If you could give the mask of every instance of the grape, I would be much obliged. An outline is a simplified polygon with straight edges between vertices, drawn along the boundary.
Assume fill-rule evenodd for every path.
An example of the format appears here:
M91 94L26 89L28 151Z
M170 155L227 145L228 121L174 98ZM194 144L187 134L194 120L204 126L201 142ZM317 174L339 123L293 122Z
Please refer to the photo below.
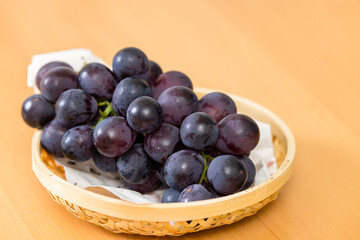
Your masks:
M169 188L169 189L165 191L162 197L162 203L169 203L178 202L179 197L181 192L173 188Z
M41 67L37 74L36 79L36 84L39 89L40 89L40 83L43 76L50 70L57 67L67 67L73 70L73 68L68 64L64 62L56 61L52 62L50 62Z
M223 155L219 156L212 160L207 171L207 178L214 190L220 194L225 195L231 194L236 192L241 189L245 182L247 177L247 172L244 163L238 157L231 155Z
M70 89L61 94L57 101L55 106L56 114L56 118L61 122L71 127L81 124L89 122L96 116L98 108L97 107L97 103L95 99L89 94L80 89Z
M105 100L110 100L115 89L116 85L115 77L111 71L107 67L102 64L98 63L89 63L82 68L78 75L79 83L81 89L90 94L95 98L102 101Z
M136 132L131 129L126 122L125 118L121 117L109 117L104 119L98 123L94 130L93 136L93 140L96 148L100 153L108 157L114 157L119 156L127 151L133 144L135 140L136 136Z
M240 155L241 156L237 156L243 163L247 171L247 178L241 190L245 190L247 189L253 185L255 180L256 170L255 166L252 160L246 156L242 156Z
M190 89L186 87L180 86L176 86L170 88L166 90L159 96L158 101L161 106L163 110L164 116L164 122L171 124L171 125L180 126L182 122L186 117L192 113L197 111L198 107L198 99L195 93Z
M219 135L218 139L216 143L216 148L222 152L235 155L238 155L250 152L251 150L255 148L259 140L260 135L259 128L255 121L249 117L245 115L241 114L231 114L224 118L219 124Z
M198 153L194 151L190 150L182 150L172 154L166 161L164 167L164 176L165 180L169 187L171 187L181 191L186 187L192 184L199 182L204 167L203 160L202 156Z
M119 174L123 179L125 181L134 184L139 184L143 183L148 179L150 174L152 170L152 164L150 159L144 150L142 144L134 144L129 150L118 158L117 163L117 169Z
M135 131L146 134L154 131L160 127L162 123L163 119L163 114L162 109L158 102L152 98L147 96L143 96L136 99L129 105L126 116L128 123Z
M118 115L126 116L126 112L131 102L137 98L141 96L149 96L150 92L150 88L147 82L142 79L130 77L123 79L117 86L112 97L112 105L115 112Z
M176 145L180 141L179 134L179 130L178 128L164 122L159 129L154 132L150 134L146 135L144 142L144 148L148 155L154 160L160 163L164 163L168 156L172 154Z
M46 100L42 95L38 94L37 95L33 95L27 98L24 102L22 106L22 117L25 122L31 127L36 128L42 128L55 117L55 112L54 108L51 103Z
M204 150L215 144L217 140L219 132L218 126L215 121L212 117L205 113L199 112L195 112L188 116L182 123L180 130L180 135L182 143L187 147L196 150Z
M61 141L61 145L62 151L65 157L71 160L82 162L87 160L91 158L96 152L92 139L93 133L93 129L91 126L83 125L72 128L65 133Z
M40 87L42 92L42 94L47 100L51 102L55 102L58 98L60 94L69 89L74 89L78 88L78 80L75 72L71 69L67 67L56 67L46 72L46 73L42 78L40 83Z
M150 176L144 183L140 184L133 184L125 182L125 185L130 189L144 194L147 193L154 191L161 183L158 179L154 173L153 172Z
M150 86L156 81L160 74L162 74L162 70L160 66L155 62L153 61L149 61L150 66L149 77L148 75L147 81Z
M151 96L156 99L158 99L158 98L162 92L171 87L178 86L182 86L187 87L193 90L193 86L191 81L188 76L180 72L176 71L167 71L169 72L162 73L151 86Z
M217 92L212 92L202 97L199 101L199 109L198 111L207 113L208 114L213 117L216 121L218 123L225 117L231 114L237 113L237 109L235 104L233 100L227 95L223 93Z
M96 153L93 157L94 164L101 170L107 172L117 172L117 166L116 168L117 158L115 157L107 157L103 155L98 152L96 152Z
M146 80L148 76L149 72L149 62L147 57L144 52L139 49L133 47L129 47L121 50L114 56L112 65L113 67L113 71L118 81L118 82L127 77L132 77L144 79Z
M181 202L187 202L203 200L214 198L215 198L214 194L212 193L206 188L203 185L199 184L192 184L184 189L180 194L178 201Z
M62 152L61 143L62 138L65 133L69 128L65 125L61 123L56 119L55 119L51 121L45 126L41 135L41 144L44 149L50 154L56 157L60 158L64 157Z

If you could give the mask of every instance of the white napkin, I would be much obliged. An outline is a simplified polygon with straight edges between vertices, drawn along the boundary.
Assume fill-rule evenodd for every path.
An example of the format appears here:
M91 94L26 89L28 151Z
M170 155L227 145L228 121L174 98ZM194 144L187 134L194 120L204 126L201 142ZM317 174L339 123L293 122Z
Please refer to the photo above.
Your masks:
M64 167L67 181L80 187L102 194L140 204L161 202L161 197L166 189L162 188L147 194L143 194L124 188L124 184L120 180L116 178L116 174L111 174L102 172L96 169L97 174L93 172L94 164L92 160L87 161L73 166L65 163L62 158L58 160ZM90 51L86 49L75 49L43 54L33 56L31 63L28 68L28 87L34 87L35 92L39 92L36 86L35 81L37 73L42 66L51 61L63 61L71 65L76 72L80 71L84 64L92 62L98 62L106 65L103 60L96 56ZM273 147L271 131L270 125L257 121L260 131L260 139L258 144L254 150L250 153L250 158L254 163L257 171L254 185L258 185L267 179L276 172L277 168Z

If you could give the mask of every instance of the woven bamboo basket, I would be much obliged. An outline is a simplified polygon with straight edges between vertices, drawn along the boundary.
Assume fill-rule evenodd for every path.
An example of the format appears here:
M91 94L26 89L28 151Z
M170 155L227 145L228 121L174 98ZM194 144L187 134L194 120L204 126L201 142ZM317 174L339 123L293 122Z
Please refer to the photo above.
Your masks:
M64 207L76 217L102 227L112 232L159 236L169 235L176 236L230 224L255 214L268 203L276 199L278 193L291 175L295 150L295 141L291 132L284 122L272 112L252 101L228 93L236 103L238 111L271 125L275 155L278 166L277 172L264 182L256 186L241 192L227 196L213 199L187 203L147 204L137 204L92 192L78 187L66 181L63 167L57 164L45 151L41 149L40 142L41 130L36 131L33 137L32 146L32 156L33 170L41 183L48 191L52 199ZM198 88L194 90L200 98L213 90Z

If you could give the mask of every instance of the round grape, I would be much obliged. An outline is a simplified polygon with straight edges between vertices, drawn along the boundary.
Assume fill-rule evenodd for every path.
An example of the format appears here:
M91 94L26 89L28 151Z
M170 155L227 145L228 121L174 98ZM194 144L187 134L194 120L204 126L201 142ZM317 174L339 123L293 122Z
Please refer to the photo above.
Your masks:
M136 99L129 105L126 116L128 123L131 127L131 128L140 133L144 133L145 134L150 133L154 131L160 127L163 121L163 112L161 107L157 101L150 97L143 96Z
M149 62L147 57L144 52L139 49L133 47L129 47L121 50L114 56L112 65L113 67L113 71L116 77L118 82L127 77L131 77L140 78L146 80L148 76L149 72Z
M78 126L70 129L66 132L62 138L61 145L62 151L65 157L69 159L74 161L81 162L85 161L91 158L96 152L92 139L93 133L93 127L86 125L81 125L83 126Z
M50 121L44 128L41 135L41 144L42 146L47 152L55 157L61 158L64 157L62 152L61 143L62 138L65 133L69 128L65 125L61 123L56 119Z
M112 97L112 105L115 112L118 115L126 116L126 113L128 108L132 101L133 101L137 98L143 96L149 96L150 92L150 88L147 82L142 79L130 77L123 79L117 86Z
M36 128L42 128L55 117L55 110L51 103L46 100L42 95L38 94L37 95L33 95L27 98L24 102L22 106L22 117L25 122L31 127Z
M117 158L115 157L107 157L103 155L98 152L96 152L96 153L93 157L93 161L97 168L98 168L103 171L112 173L117 172L117 168L116 166L117 162Z
M150 175L149 175L152 171L152 164L150 159L144 150L142 144L134 144L128 151L120 156L117 161L117 169L120 176L125 181L134 184L139 184L144 183L148 179Z
M212 160L207 171L207 178L214 190L219 194L226 195L234 193L241 189L245 182L247 177L247 172L244 164L238 157L231 155L222 155Z
M110 100L115 89L116 83L115 78L112 72L105 65L98 63L89 63L83 67L80 71L78 75L79 83L81 89L90 94L96 99L101 101L106 100Z
M259 140L260 135L259 128L255 121L249 117L245 115L241 114L231 114L224 118L219 124L219 135L218 139L216 143L216 148L222 152L230 154L237 155L244 154L249 152L255 148Z
M39 89L41 89L40 86L41 80L44 75L50 70L57 67L67 67L73 70L73 68L68 64L64 62L58 61L52 61L54 62L50 62L41 67L37 74L36 79L36 84Z
M218 123L225 117L231 114L237 113L237 109L235 104L233 100L227 95L223 93L217 92L213 92L208 94L207 94L200 99L199 102L199 109L198 111L207 113L208 114L213 117L216 121Z
M160 75L161 73L162 75L162 70L160 66L155 62L153 61L149 61L150 66L149 77L148 75L147 81L150 86L155 82Z
M182 123L180 130L180 135L182 143L187 147L196 150L204 150L215 144L217 140L219 132L218 126L215 121L212 117L205 113L199 112L195 112L185 118L185 119Z
M158 99L158 98L162 92L171 87L178 86L182 86L187 87L191 89L193 89L193 85L191 81L188 76L187 77L184 73L177 71L167 71L169 72L162 73L151 86L151 95L153 98Z
M176 145L177 145L180 140L179 135L179 130L178 128L166 123L163 123L160 128L150 134L147 134L144 141L144 148L148 155L154 160L160 163L164 163L168 156L172 154Z
M78 88L78 81L76 73L71 69L67 67L56 67L46 72L46 73L42 78L40 84L41 91L43 96L49 101L54 103L63 92L70 89L74 89Z
M255 180L256 170L255 166L253 162L250 158L246 156L240 156L242 155L238 156L237 156L243 163L247 171L247 178L242 188L241 187L241 191L247 189L253 185Z
M89 122L96 116L98 108L96 100L89 94L80 89L70 89L61 94L55 105L56 114L56 118L61 122L71 127L81 124Z
M178 202L179 197L181 192L173 188L169 188L169 189L165 191L162 197L162 203L171 203Z
M164 122L168 123L175 126L180 126L182 122L186 117L192 113L196 112L198 109L198 99L195 93L190 89L186 87L179 86L175 86L170 88L166 90L159 96L158 101L161 106L163 110L164 116Z
M119 156L127 151L133 144L135 140L136 136L136 132L131 129L126 122L125 118L121 117L109 117L104 119L98 123L94 130L93 136L93 140L96 148L99 152L105 156L110 157L114 157Z
M180 194L178 201L179 202L187 202L203 200L215 198L214 194L210 192L207 188L200 184L192 184L184 189Z
M194 151L190 150L182 150L172 154L166 161L164 167L164 178L169 187L171 187L181 191L186 187L192 184L199 182L204 167L203 160L202 156L198 153Z

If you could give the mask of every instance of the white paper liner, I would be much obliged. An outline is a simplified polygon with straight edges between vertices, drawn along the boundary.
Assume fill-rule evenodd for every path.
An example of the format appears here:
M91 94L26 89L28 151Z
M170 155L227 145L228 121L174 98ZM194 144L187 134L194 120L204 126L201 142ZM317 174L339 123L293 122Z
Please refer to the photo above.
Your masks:
M111 174L99 171L97 168L96 173L92 173L92 169L95 169L93 161L91 160L73 166L66 163L66 161L60 160L64 168L67 181L82 188L105 195L140 204L161 202L161 197L166 189L162 188L147 194L142 194L125 188L121 180L116 178L116 174ZM28 87L34 87L35 92L39 92L36 86L35 81L37 73L42 66L51 61L63 61L71 65L76 72L80 71L84 64L92 62L98 62L106 65L106 63L87 49L73 49L64 51L42 54L33 56L31 63L28 67ZM250 158L254 163L257 171L254 185L258 185L267 179L276 172L277 168L274 152L270 125L257 121L260 131L260 139L258 144L254 150L250 153Z

